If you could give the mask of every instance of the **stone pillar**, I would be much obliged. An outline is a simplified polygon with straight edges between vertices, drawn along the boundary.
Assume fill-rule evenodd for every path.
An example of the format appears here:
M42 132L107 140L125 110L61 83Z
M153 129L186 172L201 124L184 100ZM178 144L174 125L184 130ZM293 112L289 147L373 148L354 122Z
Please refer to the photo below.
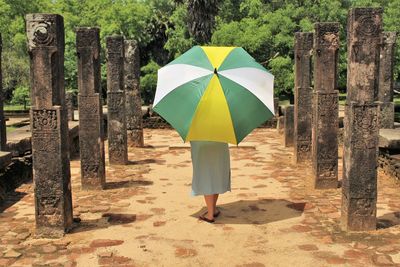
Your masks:
M4 105L3 101L4 101L2 85L2 64L1 66L2 60L2 37L0 33L0 151L6 151L7 149L6 128L6 123L4 115Z
M128 141L129 146L144 147L143 130L143 117L141 108L142 104L140 93L139 80L140 82L140 59L139 48L137 42L133 40L125 40L125 45L124 49L125 53L124 60L124 79L126 102L126 118Z
M68 130L67 111L65 105L64 74L64 28L62 16L53 14L27 14L26 23L28 46L30 56L31 96L31 121L32 139L33 173L35 200L36 229L38 234L49 237L60 236L71 227L73 221L69 154L68 143Z
M339 23L331 23L315 23L314 48L314 81L313 114L312 143L313 182L314 188L320 189L331 188L337 188L338 180L338 102L337 79L338 54L339 46Z
M100 90L101 83L100 48L100 43L99 28L76 28L76 44L78 60L78 86L79 92L78 97L79 119L79 135L81 167L81 183L83 189L103 189L105 184L105 161L104 140L103 121L102 102Z
M107 86L108 120L108 140L109 160L110 164L125 164L128 162L127 135L125 109L124 78L124 40L122 36L112 36L106 38L107 60Z
M282 116L276 117L277 119L277 121L276 128L279 134L283 134L284 132L284 117Z
M280 116L279 111L279 99L278 97L274 97L274 112L275 112L274 116L277 118Z
M363 231L376 229L377 172L377 157L378 135L378 106L375 102L377 96L379 68L379 52L382 23L382 8L354 8L349 11L347 32L348 52L348 62L347 97L345 109L344 130L344 142L341 221L344 229L348 231Z
M311 129L312 113L312 94L311 81L312 77L311 68L311 60L313 45L313 33L305 33L299 32L295 34L295 95L294 118L294 159L296 163L303 162L311 159L311 139L312 133Z
M379 120L380 128L394 128L394 114L393 91L393 77L394 59L394 55L396 39L396 32L383 32L382 37L380 54L379 75L379 82L378 101L382 103L380 103L380 111Z
M68 116L68 121L74 121L74 96L72 92L66 92L66 105Z
M284 143L285 147L289 147L293 146L294 140L294 106L292 105L288 105L284 110Z

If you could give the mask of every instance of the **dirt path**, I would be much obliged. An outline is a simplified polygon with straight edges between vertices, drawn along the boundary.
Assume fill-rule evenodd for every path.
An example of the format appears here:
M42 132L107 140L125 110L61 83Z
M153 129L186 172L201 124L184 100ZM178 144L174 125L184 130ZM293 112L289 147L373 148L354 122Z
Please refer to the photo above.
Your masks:
M378 208L379 230L370 233L348 234L341 231L339 226L341 190L315 191L308 187L311 170L309 166L297 166L292 163L292 149L284 148L280 135L274 129L258 129L245 140L243 147L231 147L232 192L221 195L219 205L222 213L214 225L196 220L204 210L203 198L190 196L191 171L190 150L185 146L173 130L145 130L146 148L131 149L129 154L130 164L126 166L107 166L107 189L102 191L81 191L80 186L80 168L78 159L71 161L74 213L82 221L68 234L59 240L34 239L34 217L32 184L22 185L0 210L0 262L0 266L41 266L47 264L51 266L237 266L249 267L268 266L329 266L336 264L347 266L390 266L400 262L400 241L399 237L400 197L398 186L390 179L380 174Z

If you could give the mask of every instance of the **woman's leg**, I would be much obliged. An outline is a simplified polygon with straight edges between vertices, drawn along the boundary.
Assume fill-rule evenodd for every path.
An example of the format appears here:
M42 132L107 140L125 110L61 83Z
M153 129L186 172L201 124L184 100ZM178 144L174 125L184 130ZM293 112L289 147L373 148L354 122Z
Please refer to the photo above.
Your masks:
M206 201L207 211L208 211L206 217L211 220L214 219L215 207L215 195L204 195L205 203Z
M214 207L214 212L216 212L217 211L216 206L217 201L219 196L219 194L215 194L213 195L214 199L213 205Z

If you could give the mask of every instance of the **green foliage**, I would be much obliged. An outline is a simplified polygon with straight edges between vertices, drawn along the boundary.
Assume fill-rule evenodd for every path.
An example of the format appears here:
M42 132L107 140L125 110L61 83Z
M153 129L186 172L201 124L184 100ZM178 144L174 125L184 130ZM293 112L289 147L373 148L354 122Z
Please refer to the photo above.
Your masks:
M269 65L271 73L275 74L275 80L274 82L277 86L279 83L280 87L275 86L275 94L278 96L282 93L290 94L291 91L294 86L294 72L293 67L291 63L292 61L290 57L288 56L285 57L279 56L276 57L270 60Z
M177 7L170 18L170 22L172 23L173 27L167 28L166 32L168 39L164 47L171 54L174 59L192 47L194 43L193 39L190 35L187 26L187 6L188 5L184 4Z
M13 95L11 100L11 104L18 105L25 105L25 104L29 105L30 101L30 91L28 87L23 86L19 86L13 91Z
M2 67L3 71L3 88L6 100L14 99L14 91L22 91L29 86L29 58L26 47L25 24L24 16L28 13L58 13L64 17L65 31L65 86L67 90L77 90L77 64L74 28L82 26L97 26L101 28L102 88L103 97L106 97L105 37L114 34L124 35L126 39L136 39L140 45L142 69L141 83L143 99L147 104L152 102L156 85L157 69L183 53L195 44L205 44L229 46L241 46L275 75L275 94L291 94L293 89L293 56L294 33L298 31L314 31L314 22L338 21L341 26L339 60L339 89L345 90L347 66L346 49L346 31L347 15L349 8L357 6L380 6L384 8L384 31L400 31L400 0L222 0L42 0L28 1L24 0L0 0L0 31L3 41ZM396 54L395 77L400 80L400 45L397 45Z
M141 72L143 76L141 78L140 83L141 91L142 89L141 95L142 99L146 105L151 104L153 101L155 95L155 91L157 83L157 72L160 67L158 64L153 61L150 61L147 65L141 68Z
M384 30L387 31L393 31L398 33L397 39L397 43L395 55L395 60L394 75L396 80L399 80L400 78L400 34L399 36L400 30L400 1L391 1L385 10L384 15Z

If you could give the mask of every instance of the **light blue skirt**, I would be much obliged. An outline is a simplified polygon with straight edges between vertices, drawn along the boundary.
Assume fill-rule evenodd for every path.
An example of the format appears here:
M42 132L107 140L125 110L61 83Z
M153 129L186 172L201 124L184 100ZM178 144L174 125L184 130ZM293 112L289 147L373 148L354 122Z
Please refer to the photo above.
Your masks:
M230 166L230 161L229 148L227 143L206 141L191 141L191 154L193 167L192 190L192 195L206 195L219 194L231 191Z

